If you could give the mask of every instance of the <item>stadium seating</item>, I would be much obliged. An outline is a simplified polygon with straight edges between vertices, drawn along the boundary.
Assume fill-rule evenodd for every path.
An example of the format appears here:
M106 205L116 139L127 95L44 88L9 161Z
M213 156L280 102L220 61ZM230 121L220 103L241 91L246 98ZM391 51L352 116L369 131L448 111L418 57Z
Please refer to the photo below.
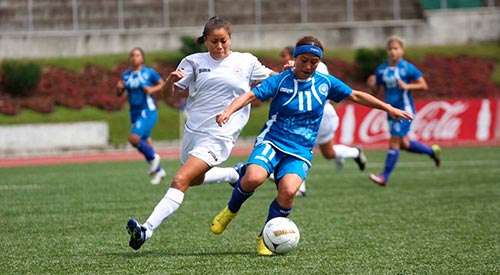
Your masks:
M28 1L8 0L0 0L0 31L10 31L31 30L39 31L52 30L86 30L127 28L154 28L203 25L209 16L210 11L209 0L170 0L168 9L164 10L163 1L151 0L122 0L122 14L119 8L119 1L77 0L77 24L74 26L73 9L73 0L40 0L32 1L31 24L29 20L28 7ZM314 0L307 0L307 13L301 13L301 0L261 0L260 16L256 9L256 1L240 0L213 0L215 14L222 15L234 24L254 24L259 20L264 24L314 22L341 22L351 19L357 21L394 19L392 5L387 6L388 0L353 0L353 17L348 19L346 1L336 1L334 5L330 1ZM418 0L400 1L401 19L410 19L421 18L421 8ZM169 21L164 22L164 11L168 11Z
M211 12L223 16L236 25L254 24L256 23L269 24L283 23L288 24L308 22L328 22L363 21L423 18L423 9L437 9L441 7L442 1L427 0L399 0L399 12L394 12L393 1L383 0L352 0L352 11L350 14L346 1L334 1L314 0L262 0L258 1L238 0L213 0L213 7L210 7L210 0L168 0L169 6L164 9L163 1L153 0L122 0L121 10L118 0L77 0L77 21L73 17L73 0L40 0L32 1L31 20L28 11L28 1L10 0L0 0L0 31L45 30L78 30L154 28L204 25ZM492 0L446 0L446 8L472 8L490 5ZM493 0L493 5L500 6L500 0ZM260 2L260 12L255 6ZM168 12L168 20L163 19ZM305 7L300 5L306 3Z

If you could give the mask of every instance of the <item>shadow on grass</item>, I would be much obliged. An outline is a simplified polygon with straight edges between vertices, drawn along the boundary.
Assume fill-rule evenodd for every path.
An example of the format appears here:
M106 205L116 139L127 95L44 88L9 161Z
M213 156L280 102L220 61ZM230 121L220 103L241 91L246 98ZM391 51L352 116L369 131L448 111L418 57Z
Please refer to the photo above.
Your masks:
M236 255L245 256L259 256L255 252L245 251L211 251L189 252L184 253L173 251L170 252L166 251L131 251L127 252L105 253L105 255L110 256L116 256L124 258L134 258L151 257L174 256L184 256L191 257L189 256L197 257L204 256L208 257L217 256L238 256Z

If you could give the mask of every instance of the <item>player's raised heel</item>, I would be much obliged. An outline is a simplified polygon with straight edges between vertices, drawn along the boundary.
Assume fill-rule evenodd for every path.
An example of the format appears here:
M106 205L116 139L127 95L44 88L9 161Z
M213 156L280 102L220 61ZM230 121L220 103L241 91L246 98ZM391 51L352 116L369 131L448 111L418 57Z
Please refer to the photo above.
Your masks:
M211 229L212 233L217 234L221 234L225 229L230 222L237 214L238 213L233 213L229 210L227 206L220 212L220 213L215 216L213 220L211 225Z
M166 172L163 168L161 169L153 175L150 181L150 183L154 185L158 185L162 180L162 179L166 177Z
M262 236L260 236L256 238L257 248L257 253L258 255L269 256L274 255L273 252L268 249L265 244Z
M357 163L357 164L360 170L363 171L364 171L366 166L367 160L366 156L363 151L362 148L358 147L356 147L359 151L359 156L353 160Z
M158 169L158 168L160 164L161 159L159 155L157 154L155 154L154 157L154 159L150 161L150 166L149 173L150 175L154 175Z
M126 228L130 236L129 246L135 250L138 250L144 243L146 239L146 231L136 219L132 218L128 221Z
M441 159L441 147L438 145L432 145L431 147L434 154L432 158L434 160L436 167L440 167Z

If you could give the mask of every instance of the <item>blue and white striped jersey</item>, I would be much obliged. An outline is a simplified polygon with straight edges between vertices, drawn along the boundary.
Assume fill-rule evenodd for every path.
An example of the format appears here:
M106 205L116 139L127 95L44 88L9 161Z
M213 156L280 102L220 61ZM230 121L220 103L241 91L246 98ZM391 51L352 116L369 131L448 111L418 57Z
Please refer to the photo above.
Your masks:
M320 73L316 71L311 77L305 80L297 79L293 73L292 68L282 73L271 77L262 82L262 84L252 89L259 100L265 101L273 97L270 107L268 120L265 124L257 138L257 144L262 142L269 143L281 151L294 156L303 160L310 164L313 155L312 151L318 132L326 100L330 99L338 102L347 97L352 93L352 89L340 80L330 75Z
M410 83L417 80L422 77L422 73L412 64L403 59L401 59L396 66L389 66L388 61L378 67L375 73L377 85L383 85L385 89L385 101L394 107L415 114L415 109L413 100L410 90L403 90L398 85L398 80L402 80L406 83Z

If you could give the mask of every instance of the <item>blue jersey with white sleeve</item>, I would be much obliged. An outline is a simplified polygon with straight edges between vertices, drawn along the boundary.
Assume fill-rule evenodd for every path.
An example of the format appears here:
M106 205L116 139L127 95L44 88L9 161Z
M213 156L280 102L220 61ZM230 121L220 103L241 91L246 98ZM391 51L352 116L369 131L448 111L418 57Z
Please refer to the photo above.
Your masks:
M142 87L147 86L151 87L160 81L160 76L154 69L144 66L139 70L135 71L127 70L122 74L121 78L125 83L125 88L128 92L129 101L130 107L130 113L131 121L135 122L136 120L142 112L156 112L156 107L155 102L151 95L147 94Z
M316 139L326 100L330 99L338 102L347 97L352 93L352 89L340 80L330 75L320 73L316 71L310 78L303 80L297 79L293 73L292 68L280 74L275 75L265 80L258 86L252 89L259 100L264 101L272 98L268 120L262 129L257 139L256 144L267 143L287 154L292 155L307 162L310 166L313 154L312 150Z
M422 73L412 64L403 59L402 59L394 66L389 66L388 61L378 67L375 73L377 85L383 85L385 90L385 101L394 107L415 114L415 109L411 91L402 89L398 85L398 80L401 80L407 84L417 80L422 77Z

